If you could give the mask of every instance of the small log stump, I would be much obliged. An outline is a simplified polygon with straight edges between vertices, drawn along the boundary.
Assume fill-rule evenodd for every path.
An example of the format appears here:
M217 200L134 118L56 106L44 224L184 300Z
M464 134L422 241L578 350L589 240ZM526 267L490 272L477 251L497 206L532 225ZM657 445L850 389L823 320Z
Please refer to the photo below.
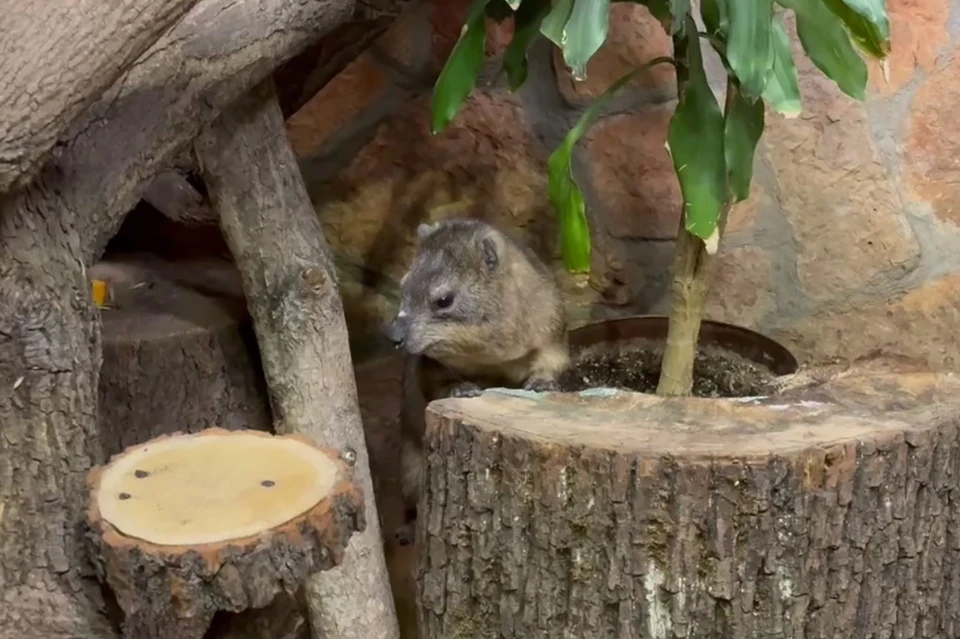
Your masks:
M295 596L310 573L338 566L352 533L365 529L362 494L352 483L348 466L334 451L314 445L307 437L294 435L279 437L256 431L230 431L214 428L190 435L165 436L131 448L114 457L108 465L91 469L89 520L94 561L100 579L111 587L125 616L123 635L132 639L201 639L218 609L234 612L267 606L280 592Z
M953 375L852 370L831 380L771 398L735 400L679 399L601 389L568 394L495 390L473 399L449 399L432 403L427 412L427 479L420 501L418 580L422 639L550 638L635 639L789 637L800 639L957 636L960 631L960 429L960 379Z
M195 433L214 425L231 430L248 429L270 431L272 420L258 353L237 270L231 263L211 259L170 261L143 254L127 254L101 261L88 270L89 277L107 282L109 301L102 311L103 361L99 384L101 443L106 457L159 436L178 432Z

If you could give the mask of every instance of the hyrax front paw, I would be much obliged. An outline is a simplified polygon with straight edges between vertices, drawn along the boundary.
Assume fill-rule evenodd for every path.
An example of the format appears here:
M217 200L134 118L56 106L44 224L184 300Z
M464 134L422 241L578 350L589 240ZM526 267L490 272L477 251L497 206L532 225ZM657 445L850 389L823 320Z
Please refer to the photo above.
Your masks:
M449 393L449 397L458 398L464 398L477 397L482 394L482 388L476 384L471 382L464 382L451 387Z
M531 378L524 384L523 389L525 390L539 392L554 392L560 390L559 385L555 380L550 380L538 378Z

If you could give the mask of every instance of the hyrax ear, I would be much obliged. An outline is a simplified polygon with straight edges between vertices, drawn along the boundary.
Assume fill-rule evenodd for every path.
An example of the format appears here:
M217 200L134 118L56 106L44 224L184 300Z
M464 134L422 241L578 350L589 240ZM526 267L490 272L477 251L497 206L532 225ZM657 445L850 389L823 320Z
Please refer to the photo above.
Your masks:
M495 232L491 232L483 235L480 240L480 245L486 266L491 269L495 268L498 264L504 248L503 239Z
M437 229L438 225L437 223L429 224L431 223L421 223L417 228L417 237L420 242L432 234Z

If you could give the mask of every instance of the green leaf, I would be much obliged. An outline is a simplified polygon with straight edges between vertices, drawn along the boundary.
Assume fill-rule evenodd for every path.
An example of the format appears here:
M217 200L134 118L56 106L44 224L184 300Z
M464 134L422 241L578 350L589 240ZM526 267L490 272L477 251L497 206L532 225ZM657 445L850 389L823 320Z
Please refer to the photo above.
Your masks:
M826 7L822 0L777 0L781 5L793 10L797 17L797 28L800 41L806 53L817 68L836 83L843 92L857 100L864 100L868 73L866 65L852 44L848 33L842 21Z
M731 68L740 82L744 96L751 100L756 100L763 91L773 64L773 54L770 31L773 14L773 0L735 0L728 6L729 18L729 31L726 50L727 60Z
M792 56L792 45L788 34L779 16L774 16L772 23L772 46L774 54L774 62L764 90L761 97L768 102L774 110L786 117L795 117L800 114L802 107L797 71Z
M550 10L549 0L527 0L520 7L514 17L514 35L504 54L503 61L503 66L507 74L510 91L515 92L525 82L528 72L528 63L527 52L531 44L540 34L539 28L542 21Z
M878 59L884 59L890 52L891 46L890 42L889 23L881 0L824 0L825 4L834 14L842 19L854 41L860 49L872 57Z
M720 212L727 199L727 177L724 147L725 125L723 115L707 80L703 66L701 47L694 19L688 15L683 31L686 35L675 39L675 49L685 48L689 66L689 74L668 130L668 145L679 181L684 202L685 229L706 241L716 230Z
M446 62L435 85L431 103L432 117L432 133L436 134L443 131L459 110L465 100L473 90L484 60L484 47L486 38L485 9L489 0L475 0L458 41Z
M701 15L708 33L713 36L720 36L724 39L729 25L726 4L726 0L701 0Z
M541 33L558 47L563 48L564 36L564 30L572 12L574 0L557 0L548 14L542 21L540 29Z
M726 162L730 183L730 189L735 202L742 201L749 196L752 177L755 151L764 129L764 104L762 100L750 100L745 97L735 83L729 83L727 89L733 92L726 102L724 146Z
M560 219L560 232L562 255L566 269L572 273L580 273L589 272L591 248L589 226L586 218L585 205L582 193L570 173L569 158L551 156L548 168L551 177L550 184L550 199Z
M565 62L575 80L581 81L586 79L586 64L605 41L608 33L610 0L575 0L570 17L563 31L563 42L562 46Z
M572 175L572 158L575 145L586 132L609 101L619 90L638 75L661 63L672 62L671 58L656 58L619 78L585 110L566 136L563 142L551 155L548 161L549 191L551 202L560 219L561 245L566 268L572 272L588 272L590 264L590 240L583 195Z

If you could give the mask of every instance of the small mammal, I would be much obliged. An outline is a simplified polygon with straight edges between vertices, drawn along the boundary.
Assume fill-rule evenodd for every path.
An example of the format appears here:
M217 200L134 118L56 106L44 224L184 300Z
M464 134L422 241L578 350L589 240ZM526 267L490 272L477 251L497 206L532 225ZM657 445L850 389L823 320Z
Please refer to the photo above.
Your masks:
M538 391L558 390L557 377L570 366L566 319L559 287L551 271L532 250L479 219L459 217L417 227L418 252L409 270L401 280L399 313L385 330L395 346L406 351L403 385L401 479L406 509L405 522L395 534L401 545L412 544L423 461L422 442L427 402L446 397L474 397L490 386L517 387Z

